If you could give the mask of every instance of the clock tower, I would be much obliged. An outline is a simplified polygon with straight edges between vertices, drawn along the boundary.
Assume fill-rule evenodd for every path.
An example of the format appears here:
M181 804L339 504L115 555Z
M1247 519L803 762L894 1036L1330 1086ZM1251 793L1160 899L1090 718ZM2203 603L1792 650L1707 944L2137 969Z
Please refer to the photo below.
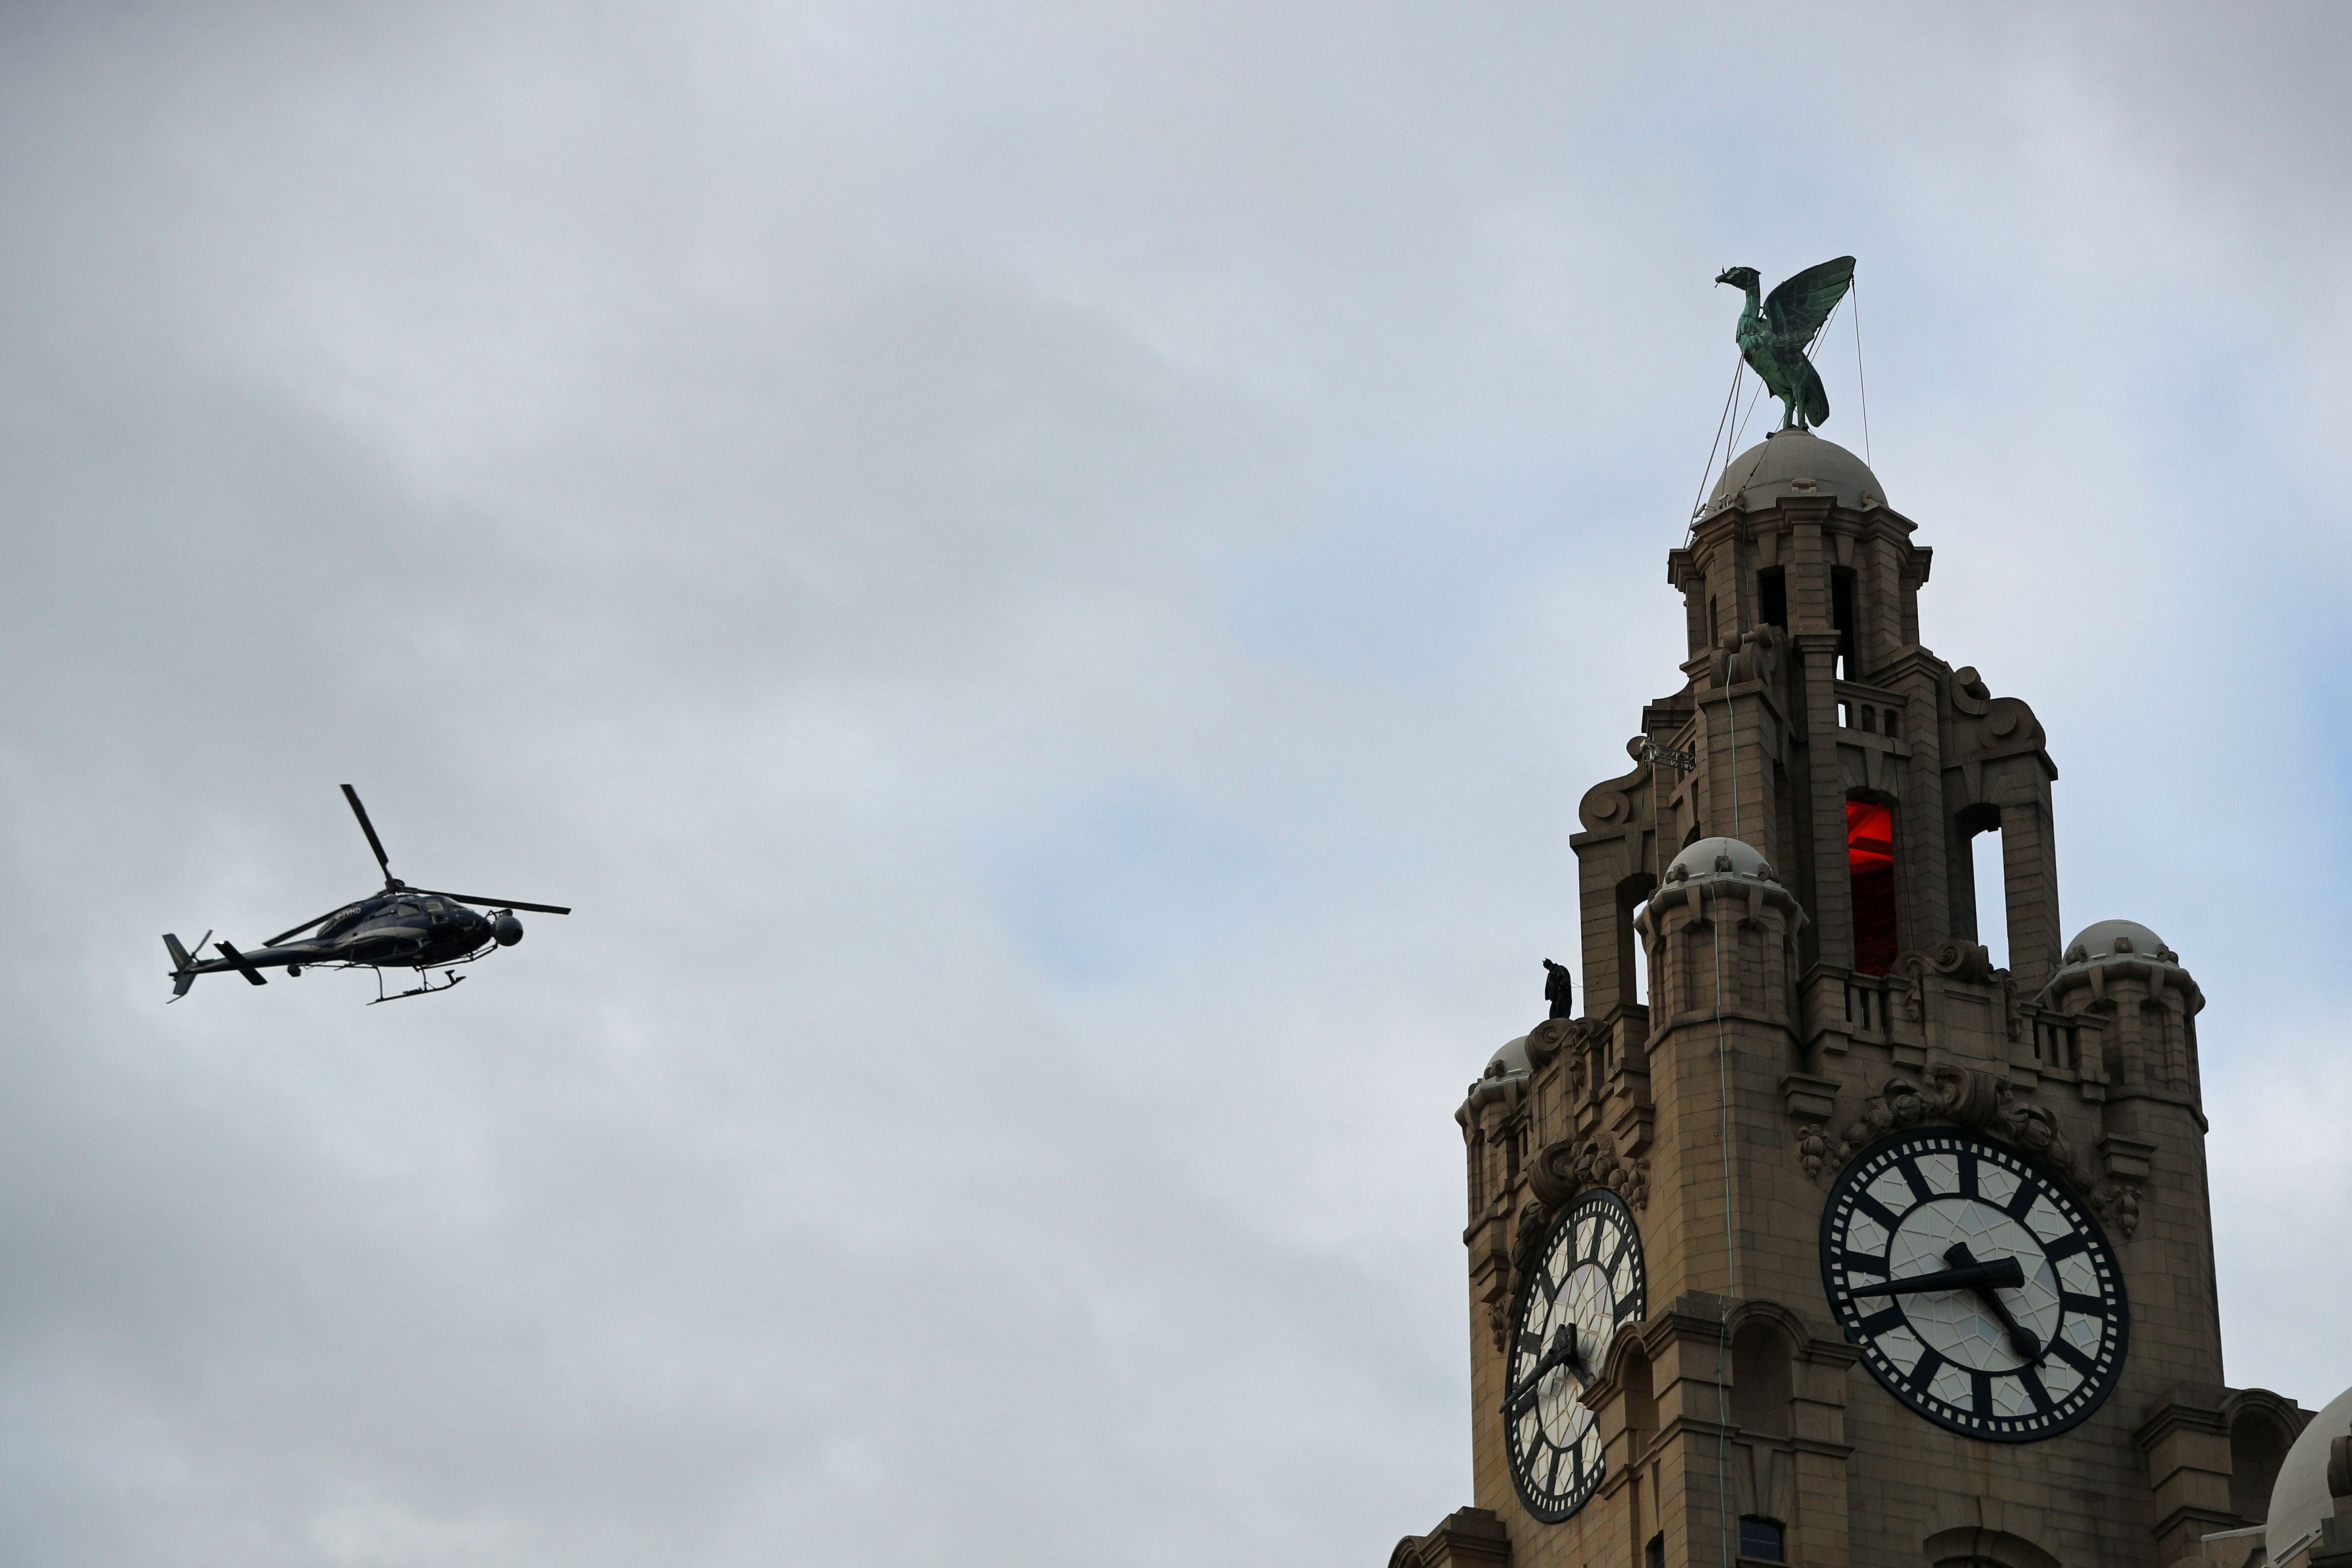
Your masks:
M1391 1567L1687 1568L1784 1563L1816 1568L2151 1568L2243 1559L2208 1536L2260 1523L2282 1458L2309 1415L2273 1393L2226 1387L2215 1289L2196 1025L2204 998L2179 956L2144 925L2106 919L2067 939L2058 906L2051 752L2032 708L1921 645L1918 603L1932 555L1859 458L1799 426L1734 458L1667 573L1684 605L1685 683L1643 710L1627 772L1585 793L1576 836L1584 997L1497 1052L1457 1112L1467 1149L1475 1503L1397 1547ZM2000 879L1978 884L1976 838L1998 837ZM2000 921L2010 966L1996 969L1981 935Z

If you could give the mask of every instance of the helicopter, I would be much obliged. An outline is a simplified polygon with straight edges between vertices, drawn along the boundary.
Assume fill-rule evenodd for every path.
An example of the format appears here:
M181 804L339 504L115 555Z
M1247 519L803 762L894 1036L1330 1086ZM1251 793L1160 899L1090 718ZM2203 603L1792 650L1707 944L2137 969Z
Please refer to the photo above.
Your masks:
M378 974L378 1002L446 992L463 979L453 968L520 942L524 930L514 910L569 915L569 908L507 900L489 899L415 888L391 874L387 854L355 789L347 783L341 787L384 874L384 889L272 937L256 951L242 952L226 940L211 942L222 956L207 960L197 956L215 934L208 931L190 952L172 932L162 938L173 961L173 1002L184 996L199 974L235 971L257 986L266 984L263 968L283 967L290 978L311 967L367 968ZM398 968L415 970L422 983L416 988L387 995L383 991L383 971ZM430 971L443 970L444 984L434 986Z

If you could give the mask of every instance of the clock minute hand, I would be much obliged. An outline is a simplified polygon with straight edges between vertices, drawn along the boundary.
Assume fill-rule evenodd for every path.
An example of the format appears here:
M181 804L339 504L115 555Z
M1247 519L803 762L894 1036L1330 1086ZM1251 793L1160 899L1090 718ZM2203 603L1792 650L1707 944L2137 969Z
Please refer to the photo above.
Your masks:
M1542 1379L1551 1371L1563 1364L1572 1365L1579 1360L1577 1330L1573 1324L1562 1324L1555 1332L1551 1343L1517 1387L1506 1396L1502 1412L1507 1418L1515 1415L1536 1397Z
M1882 1284L1851 1289L1848 1293L1855 1297L1873 1297L1935 1291L2021 1286L2023 1281L2022 1269L2015 1258L2002 1258L1979 1263L1971 1258L1964 1265L1888 1281ZM1947 1262L1952 1261L1951 1253L1947 1253ZM1954 1250L1965 1253L1964 1246Z

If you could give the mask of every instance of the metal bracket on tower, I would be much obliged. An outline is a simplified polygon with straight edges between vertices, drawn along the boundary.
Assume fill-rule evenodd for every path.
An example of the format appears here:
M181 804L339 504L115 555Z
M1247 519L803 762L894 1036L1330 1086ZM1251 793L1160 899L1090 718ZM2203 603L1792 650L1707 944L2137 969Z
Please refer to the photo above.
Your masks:
M1662 747L1645 736L1634 737L1633 747L1640 761L1655 765L1662 764L1687 773L1696 768L1697 760L1695 753Z

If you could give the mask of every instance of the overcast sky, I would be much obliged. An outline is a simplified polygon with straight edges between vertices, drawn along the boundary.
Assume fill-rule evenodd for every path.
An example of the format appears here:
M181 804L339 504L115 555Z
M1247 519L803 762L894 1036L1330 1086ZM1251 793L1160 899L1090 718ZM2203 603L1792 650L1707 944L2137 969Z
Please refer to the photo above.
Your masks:
M1573 806L1678 675L1680 608L1665 583L1730 375L1736 300L1714 274L1858 255L1867 441L1845 316L1824 350L1833 438L1863 450L1936 556L1925 640L2035 707L2053 737L2065 923L2148 922L2198 976L2230 1378L2319 1405L2349 1383L2352 937L2343 435L2352 406L2350 14L2340 8L1159 5L16 4L0 13L0 794L6 1034L0 1083L0 1558L11 1564L1367 1564L1470 1496L1458 1099L1488 1052L1540 1016L1541 957L1574 958ZM367 889L375 868L334 787L353 783L411 880L571 905L447 997L368 1009L365 974L205 983L168 1010L160 931L252 942Z

